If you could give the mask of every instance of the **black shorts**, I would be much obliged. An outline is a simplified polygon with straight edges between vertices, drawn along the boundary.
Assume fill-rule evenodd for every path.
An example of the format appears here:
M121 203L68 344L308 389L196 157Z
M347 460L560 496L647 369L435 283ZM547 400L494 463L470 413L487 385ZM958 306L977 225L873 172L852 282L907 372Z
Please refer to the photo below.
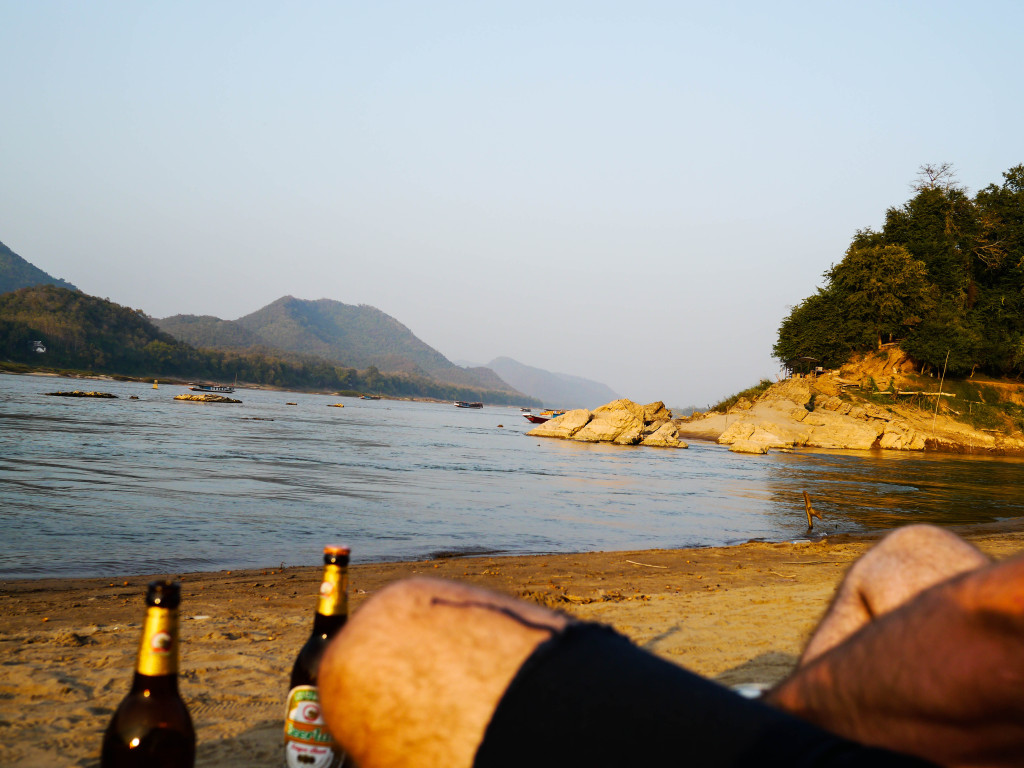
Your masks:
M496 709L474 761L474 768L637 766L643 768L666 765L700 768L783 765L789 768L808 766L929 766L929 762L852 743L779 710L746 698L644 651L606 626L574 622L540 645L519 670Z

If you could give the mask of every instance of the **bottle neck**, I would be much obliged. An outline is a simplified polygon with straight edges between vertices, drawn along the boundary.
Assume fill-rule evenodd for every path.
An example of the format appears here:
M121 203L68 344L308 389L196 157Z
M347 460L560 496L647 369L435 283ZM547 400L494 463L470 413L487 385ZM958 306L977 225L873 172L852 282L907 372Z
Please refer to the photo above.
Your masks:
M348 572L347 565L331 564L325 564L323 579L320 588L320 593L317 611L318 617L347 617L348 611Z
M314 615L314 622L312 631L313 635L321 635L325 639L334 635L347 621L347 614L341 614L330 616L326 616L318 612Z
M150 678L167 677L173 681L175 688L178 669L178 610L155 606L148 606L137 658L136 675Z

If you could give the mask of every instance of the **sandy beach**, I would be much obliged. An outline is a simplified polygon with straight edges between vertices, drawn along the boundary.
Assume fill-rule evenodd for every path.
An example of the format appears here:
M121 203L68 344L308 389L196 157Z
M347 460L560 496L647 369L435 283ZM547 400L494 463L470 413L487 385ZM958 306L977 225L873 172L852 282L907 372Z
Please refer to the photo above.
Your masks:
M181 689L198 731L198 766L278 766L284 698L293 657L308 634L320 578L319 566L187 574L158 574L116 579L27 580L0 582L0 658L4 671L0 684L0 766L98 766L100 737L114 708L129 687L139 634L145 584L154 577L176 577L183 583ZM873 538L844 536L786 543L752 543L726 548L453 559L435 561L356 565L351 568L352 609L391 581L415 575L461 580L549 605L583 619L608 623L654 653L726 684L776 682L787 674L848 565L871 545ZM960 531L993 557L1004 558L1024 549L1024 527L1017 524Z

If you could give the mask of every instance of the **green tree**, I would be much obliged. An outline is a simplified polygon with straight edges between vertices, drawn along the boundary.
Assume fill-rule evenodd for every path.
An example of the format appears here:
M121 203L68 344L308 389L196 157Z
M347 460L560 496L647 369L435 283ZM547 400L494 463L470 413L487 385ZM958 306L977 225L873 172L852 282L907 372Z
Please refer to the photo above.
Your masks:
M903 336L923 319L935 304L936 290L930 281L924 263L914 259L906 249L900 246L883 246L861 247L851 246L843 260L826 273L830 290L838 296L843 306L849 337L862 335L864 329L870 328L880 349L884 336Z
M844 319L843 307L835 292L819 288L817 292L792 309L780 326L777 341L773 348L773 355L791 370L800 371L817 366L834 367L846 362L853 350L861 346L870 345L872 340L870 334L865 337L852 334Z

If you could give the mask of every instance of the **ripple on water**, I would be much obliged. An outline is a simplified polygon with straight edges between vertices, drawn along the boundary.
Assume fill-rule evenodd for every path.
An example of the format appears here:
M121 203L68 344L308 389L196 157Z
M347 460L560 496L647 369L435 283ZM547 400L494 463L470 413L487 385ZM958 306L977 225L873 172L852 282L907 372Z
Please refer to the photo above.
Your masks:
M681 451L582 444L525 437L516 409L496 409L467 417L444 404L346 401L345 411L323 407L339 398L286 393L298 406L285 406L283 393L238 390L242 405L220 408L174 402L175 387L104 381L122 399L76 405L40 394L55 383L35 377L0 375L0 486L5 545L0 554L0 576L86 575L164 572L319 562L320 546L330 539L350 542L356 561L475 555L718 545L753 539L791 540L807 533L802 494L805 489L826 520L814 527L829 533L887 527L913 521L953 524L1024 516L1024 502L1016 492L1021 460L853 452L773 453L763 457L742 457L714 444L696 443Z

